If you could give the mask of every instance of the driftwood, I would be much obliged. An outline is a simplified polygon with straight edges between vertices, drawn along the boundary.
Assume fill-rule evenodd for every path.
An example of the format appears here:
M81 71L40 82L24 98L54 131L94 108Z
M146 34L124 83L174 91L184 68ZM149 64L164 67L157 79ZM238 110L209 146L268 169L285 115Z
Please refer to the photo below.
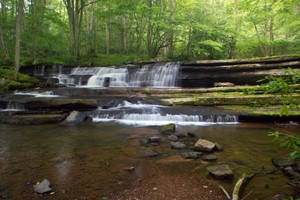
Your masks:
M253 177L254 177L255 174L247 175L248 174L243 174L241 178L239 178L239 179L235 185L234 188L232 195L232 199L228 193L224 188L225 187L219 186L222 190L226 196L229 200L238 200L240 199L239 194L240 190L244 183L245 183L250 179ZM244 199L252 193L252 191L246 195Z

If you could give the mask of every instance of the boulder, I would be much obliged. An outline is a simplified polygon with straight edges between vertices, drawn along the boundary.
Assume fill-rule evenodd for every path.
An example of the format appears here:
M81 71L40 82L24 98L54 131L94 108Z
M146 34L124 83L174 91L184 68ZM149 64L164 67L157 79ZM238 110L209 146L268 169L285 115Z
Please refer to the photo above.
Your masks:
M34 186L34 191L40 194L44 194L45 193L50 192L52 191L51 184L49 181L50 180L44 179L42 182L38 183L35 185Z
M208 152L212 152L216 145L215 144L215 143L209 141L204 139L200 139L195 143L194 148L195 151Z
M198 159L202 154L202 152L185 152L181 154L181 158L182 157L186 159Z
M179 142L171 142L171 148L174 149L180 150L181 149L185 149L186 147L187 146L183 143Z
M211 161L216 161L217 158L216 155L208 154L210 155L203 155L201 156L201 160L206 161L213 162Z
M207 167L208 172L218 179L225 179L232 178L233 176L233 172L230 167L229 165L225 164L219 164L221 165L216 165Z
M167 137L169 141L176 142L180 139L175 135L170 135Z
M75 124L81 123L85 121L92 121L92 118L87 115L87 114L76 111L74 111L70 113L65 120L64 123Z
M161 126L160 129L160 133L164 134L168 133L166 134L170 133L174 133L176 128L175 124L166 124L168 125Z

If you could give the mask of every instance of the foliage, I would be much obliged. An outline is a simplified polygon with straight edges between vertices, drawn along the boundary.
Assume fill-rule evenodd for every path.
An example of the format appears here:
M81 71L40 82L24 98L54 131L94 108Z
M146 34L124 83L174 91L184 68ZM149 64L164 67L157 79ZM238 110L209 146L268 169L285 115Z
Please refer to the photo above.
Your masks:
M294 160L298 158L300 158L300 141L299 137L287 134L285 134L277 132L273 132L269 134L269 136L273 137L276 142L278 142L280 147L288 148L290 150L289 157Z
M284 75L286 76L281 77L267 76L263 81L268 81L268 83L264 84L264 88L265 92L270 94L279 95L281 99L282 105L280 111L280 115L289 115L290 109L295 108L300 110L300 99L292 95L295 93L295 84L300 84L300 70L292 69L284 69ZM295 159L300 158L300 138L295 136L281 133L277 132L273 132L269 135L274 138L274 140L278 141L281 147L285 147L291 150L289 155L291 159Z
M288 68L283 70L284 72L284 76L278 77L272 76L268 76L260 82L264 82L268 81L268 83L264 84L264 89L265 93L269 94L273 94L280 97L282 104L282 106L280 112L281 115L288 115L289 110L294 108L300 110L300 99L295 97L294 96L295 90L295 86L296 84L300 84L300 70Z
M91 62L106 54L119 55L123 58L128 55L129 60L121 62L127 62L132 60L132 54L136 60L144 60L146 54L148 58L166 58L174 60L212 59L235 58L245 58L296 53L300 53L300 30L299 25L300 9L299 0L285 0L281 1L265 0L230 1L222 0L218 1L206 0L133 0L129 1L117 0L73 0L79 3L79 8L67 7L69 0L53 0L49 1L43 0L26 0L21 36L21 64L52 63L76 62L82 59ZM15 43L16 8L17 1L13 0L0 1L0 64L13 65ZM77 16L76 20L72 20L72 13ZM111 64L106 60L103 64ZM78 55L74 55L74 51L78 52ZM113 60L119 56L112 56Z

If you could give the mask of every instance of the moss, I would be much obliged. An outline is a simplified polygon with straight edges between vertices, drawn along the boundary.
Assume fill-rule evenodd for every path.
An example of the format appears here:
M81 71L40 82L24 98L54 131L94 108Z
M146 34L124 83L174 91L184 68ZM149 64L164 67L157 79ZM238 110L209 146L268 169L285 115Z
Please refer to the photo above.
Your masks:
M38 79L35 78L24 74L19 73L18 76L18 81L13 80L13 76L14 72L12 67L7 67L3 66L5 67L0 67L0 80L1 78L0 86L4 91L7 89L13 90L18 89L22 89L29 88L33 87L39 83Z
M216 107L228 110L238 113L246 113L256 115L262 115L275 116L279 116L281 107L280 105L268 106L256 107L245 105L228 105L224 106L218 106ZM291 110L289 113L290 116L298 116L300 115L300 111L298 110Z

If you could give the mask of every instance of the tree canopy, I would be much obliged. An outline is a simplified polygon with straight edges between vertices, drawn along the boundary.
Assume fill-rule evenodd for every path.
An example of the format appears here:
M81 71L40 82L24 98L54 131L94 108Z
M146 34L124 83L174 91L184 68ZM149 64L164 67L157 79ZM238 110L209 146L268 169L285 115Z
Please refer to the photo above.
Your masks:
M154 58L159 57L174 60L209 59L242 58L300 53L300 2L296 0L127 0L24 0L23 13L23 20L18 20L18 9L23 1L7 0L0 0L0 57L2 64L14 63L15 51L15 46L18 41L16 26L20 23L20 55L22 63L40 63L48 59L57 60L99 59L104 55L126 55L133 58Z

